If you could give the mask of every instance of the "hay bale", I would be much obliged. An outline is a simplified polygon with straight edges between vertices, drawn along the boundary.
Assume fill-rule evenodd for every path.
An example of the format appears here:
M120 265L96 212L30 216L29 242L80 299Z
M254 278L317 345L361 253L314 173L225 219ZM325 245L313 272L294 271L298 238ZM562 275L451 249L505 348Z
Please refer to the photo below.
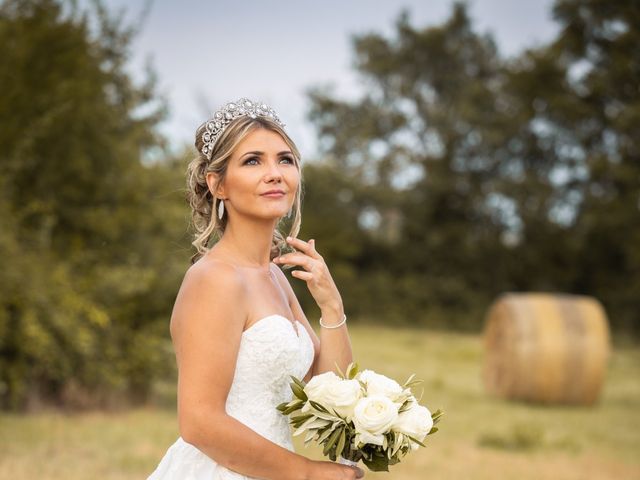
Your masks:
M592 297L564 294L528 293L505 293L495 301L487 312L484 331L485 359L483 378L485 386L489 392L500 397L542 403L576 404L591 405L597 400L603 383L609 355L610 336L606 315L600 302Z

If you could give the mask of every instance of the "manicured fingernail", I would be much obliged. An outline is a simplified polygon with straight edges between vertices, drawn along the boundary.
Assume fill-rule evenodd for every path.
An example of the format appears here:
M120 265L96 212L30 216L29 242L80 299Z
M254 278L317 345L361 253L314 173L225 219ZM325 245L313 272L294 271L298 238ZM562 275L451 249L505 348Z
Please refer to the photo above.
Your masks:
M291 236L287 236L286 240L289 241L293 240L292 239L292 237Z

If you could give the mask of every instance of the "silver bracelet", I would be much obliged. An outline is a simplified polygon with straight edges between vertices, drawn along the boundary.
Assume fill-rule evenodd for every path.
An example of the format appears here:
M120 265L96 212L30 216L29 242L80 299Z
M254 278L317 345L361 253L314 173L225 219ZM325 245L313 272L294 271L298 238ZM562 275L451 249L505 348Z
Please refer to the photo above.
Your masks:
M323 324L322 319L322 317L320 317L319 324L320 322L320 326L325 328L332 329L337 328L343 325L346 321L346 314L344 314L341 322L335 325L331 326L330 326Z

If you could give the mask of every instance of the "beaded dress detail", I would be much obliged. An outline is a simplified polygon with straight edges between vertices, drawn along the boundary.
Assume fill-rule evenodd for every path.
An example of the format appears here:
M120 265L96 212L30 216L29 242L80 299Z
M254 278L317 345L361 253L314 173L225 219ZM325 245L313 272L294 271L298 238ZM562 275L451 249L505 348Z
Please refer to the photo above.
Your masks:
M313 343L305 327L296 320L296 328L286 317L275 314L260 319L243 332L239 349L233 381L226 402L226 412L265 438L293 452L292 437L288 419L275 408L278 404L291 401L290 375L303 379L313 363L314 355ZM166 453L148 480L253 480L253 477L247 477L224 467L179 437Z

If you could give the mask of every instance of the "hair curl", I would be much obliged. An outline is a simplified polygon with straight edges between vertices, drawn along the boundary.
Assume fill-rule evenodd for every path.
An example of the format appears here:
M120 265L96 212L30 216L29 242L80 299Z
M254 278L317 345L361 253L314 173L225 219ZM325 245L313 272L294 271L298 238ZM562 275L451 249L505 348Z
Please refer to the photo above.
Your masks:
M300 183L296 193L292 208L293 218L288 236L296 237L300 229L301 221L301 205L303 194L302 170L300 166L300 153L295 144L280 125L268 118L244 116L236 119L228 125L216 142L210 160L202 152L203 143L202 136L206 124L202 124L196 131L195 144L198 154L187 166L187 200L191 208L191 224L194 231L194 239L191 244L197 249L191 259L192 265L209 250L211 241L217 242L225 231L228 218L226 211L221 220L216 215L218 203L210 190L206 181L207 172L218 174L214 192L225 179L229 161L238 144L251 132L258 128L263 128L279 134L291 149L295 160L295 164L300 173ZM282 217L274 230L270 255L270 260L286 251L292 250L285 240L285 236L278 230L285 218Z

